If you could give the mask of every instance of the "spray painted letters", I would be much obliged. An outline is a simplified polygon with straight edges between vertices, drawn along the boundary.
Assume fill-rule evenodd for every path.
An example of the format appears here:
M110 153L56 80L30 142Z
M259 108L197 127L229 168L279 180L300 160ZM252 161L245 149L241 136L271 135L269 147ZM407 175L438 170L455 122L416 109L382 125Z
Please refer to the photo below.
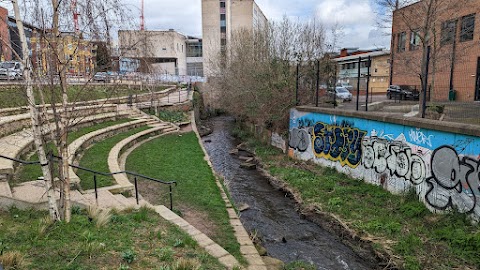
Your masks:
M440 210L444 210L450 207L456 208L459 212L471 213L475 210L480 194L480 161L465 156L461 158L455 149L449 146L443 146L433 151L431 162L431 176L427 180L429 189L425 197L426 201L433 207Z
M395 141L387 141L386 139L374 138L366 139L362 142L363 152L362 163L366 169L373 169L378 173L389 172L390 176L396 176L412 182L412 183L417 185L423 182L426 176L426 167L424 162L418 155L414 154L409 146L401 142Z
M313 150L316 157L325 158L332 161L336 161L340 162L342 166L346 165L352 168L356 168L360 163L362 155L361 143L367 132L355 128L333 125L328 125L319 121L314 127L312 139L313 145Z

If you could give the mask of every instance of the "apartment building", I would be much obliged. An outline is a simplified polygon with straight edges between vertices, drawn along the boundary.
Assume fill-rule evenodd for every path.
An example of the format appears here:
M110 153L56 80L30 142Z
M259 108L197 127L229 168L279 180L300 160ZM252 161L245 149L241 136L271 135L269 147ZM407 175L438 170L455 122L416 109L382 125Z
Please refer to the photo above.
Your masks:
M389 84L390 62L390 51L381 49L371 50L360 50L357 48L345 48L341 50L340 55L333 59L337 62L337 76L339 81L347 83L353 86L355 90L357 89L358 77L358 71L359 59L361 56L360 67L360 91L366 91L366 86L368 70L367 61L369 56L371 60L370 72L369 93L378 94L385 94Z
M224 54L235 32L244 29L251 31L258 29L263 28L268 22L263 12L254 0L202 0L202 20L203 42L204 72L206 76L213 75L215 66Z
M394 11L392 30L392 78L392 84L399 84L421 86L420 76L422 67L421 63L426 47L430 47L430 59L428 83L430 100L439 101L455 100L468 102L473 101L480 101L480 29L478 22L480 15L480 0L460 0L456 1L421 1ZM435 10L429 17L432 27L426 27L427 10ZM451 95L451 90L455 90L456 95ZM432 2L434 6L429 6Z
M140 65L137 71L151 73L164 74L180 76L203 76L203 61L201 52L202 44L202 39L185 35L178 32L173 29L163 31L159 30L147 30L143 31L135 30L121 30L118 32L120 52L120 59L134 59L139 60Z

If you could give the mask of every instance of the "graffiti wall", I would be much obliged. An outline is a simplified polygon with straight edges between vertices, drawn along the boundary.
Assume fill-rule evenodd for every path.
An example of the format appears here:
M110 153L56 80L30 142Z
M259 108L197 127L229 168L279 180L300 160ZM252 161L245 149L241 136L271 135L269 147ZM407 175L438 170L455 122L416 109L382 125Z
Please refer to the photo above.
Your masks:
M461 212L469 214L476 220L480 220L480 138L472 136L396 124L354 117L348 117L323 113L304 112L292 109L290 117L289 155L302 160L312 160L317 163L335 168L339 171L372 184L379 185L396 194L406 193L413 189L422 201L433 211L442 211L454 208Z

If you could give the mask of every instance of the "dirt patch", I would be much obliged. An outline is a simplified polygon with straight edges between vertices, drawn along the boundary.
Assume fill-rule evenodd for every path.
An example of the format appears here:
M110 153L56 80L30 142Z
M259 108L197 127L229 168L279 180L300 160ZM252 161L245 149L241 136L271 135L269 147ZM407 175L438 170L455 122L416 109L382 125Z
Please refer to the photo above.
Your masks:
M329 232L338 236L342 241L346 245L353 249L361 257L375 265L379 265L377 269L399 269L395 264L391 255L374 249L373 246L373 242L364 237L358 235L336 216L330 213L323 211L317 207L313 206L310 206L303 202L300 194L283 181L271 175L264 168L257 168L273 187L286 193L286 195L294 200L298 206L298 210L306 219L315 223ZM310 167L307 163L301 167Z
M184 205L178 207L182 214L182 218L184 219L193 226L211 238L215 237L218 227L215 223L210 220L208 214L204 212L194 209Z

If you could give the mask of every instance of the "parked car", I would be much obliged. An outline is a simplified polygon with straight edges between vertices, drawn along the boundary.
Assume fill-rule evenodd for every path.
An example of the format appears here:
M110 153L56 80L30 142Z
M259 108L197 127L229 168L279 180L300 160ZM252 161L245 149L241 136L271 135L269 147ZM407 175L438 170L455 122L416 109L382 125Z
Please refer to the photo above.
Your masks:
M0 79L17 80L19 80L23 78L23 66L20 62L12 61L6 61L8 62L4 62L0 63Z
M105 72L98 72L94 75L93 80L93 81L98 82L107 82L108 80L108 74Z
M335 95L337 100L347 101L351 101L353 96L352 95L345 87L338 87L338 85L335 89ZM331 90L330 89L330 93L328 94L332 95L333 94Z
M347 89L349 91L353 91L353 86L348 83L344 82L337 82L336 86L339 87L343 87Z
M390 85L388 89L387 90L387 97L390 99L394 98L395 99L400 99L404 100L409 99L418 100L419 98L419 93L416 89L412 89L410 86L406 85Z

